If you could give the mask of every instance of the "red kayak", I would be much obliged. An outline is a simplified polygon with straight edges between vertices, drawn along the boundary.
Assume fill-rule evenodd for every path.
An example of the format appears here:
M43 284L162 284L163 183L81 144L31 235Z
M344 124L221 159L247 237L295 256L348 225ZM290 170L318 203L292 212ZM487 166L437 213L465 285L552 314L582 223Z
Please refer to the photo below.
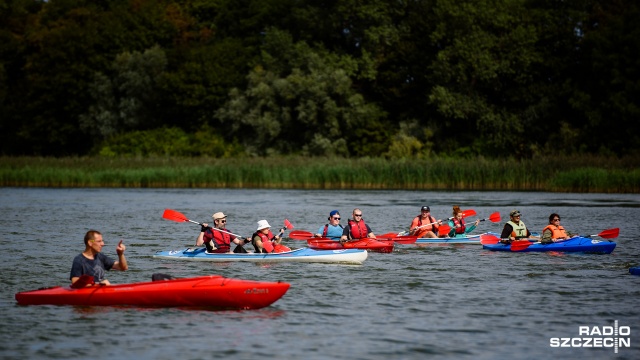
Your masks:
M60 305L105 306L122 305L148 307L197 307L223 309L259 309L270 305L282 297L290 287L290 283L278 282L263 282L226 278L214 275L200 277L153 281L109 286L99 285L74 289L69 286L58 286L44 289L22 292L15 294L15 298L20 305Z
M363 239L345 242L344 247L339 241L322 238L319 239L311 239L307 240L308 246L313 249L322 250L360 249L362 249L374 252L391 253L394 247L394 240L389 240Z

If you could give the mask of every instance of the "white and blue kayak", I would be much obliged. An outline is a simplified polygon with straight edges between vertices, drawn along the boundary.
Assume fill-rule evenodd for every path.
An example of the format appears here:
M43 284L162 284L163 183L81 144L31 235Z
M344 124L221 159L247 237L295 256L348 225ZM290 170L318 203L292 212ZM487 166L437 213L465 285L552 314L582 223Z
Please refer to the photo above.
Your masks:
M161 251L156 252L152 257L157 258L196 261L229 262L236 262L236 261L269 263L284 262L330 263L349 264L362 264L366 259L369 253L365 250L355 249L325 250L316 250L305 247L289 251L276 253L207 253L204 247L188 248L179 250Z
M435 238L419 238L416 240L416 244L473 244L480 245L480 238L481 234L476 235L469 235L457 237Z

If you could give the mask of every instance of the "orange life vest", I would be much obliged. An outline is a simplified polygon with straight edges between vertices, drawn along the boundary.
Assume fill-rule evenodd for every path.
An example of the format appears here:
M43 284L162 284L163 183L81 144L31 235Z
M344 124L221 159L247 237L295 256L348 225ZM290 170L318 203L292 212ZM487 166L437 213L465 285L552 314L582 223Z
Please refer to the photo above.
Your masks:
M562 225L558 226L552 225L554 224L548 224L543 230L543 234L545 230L550 230L552 233L552 239L562 238L566 238L569 236L568 235Z

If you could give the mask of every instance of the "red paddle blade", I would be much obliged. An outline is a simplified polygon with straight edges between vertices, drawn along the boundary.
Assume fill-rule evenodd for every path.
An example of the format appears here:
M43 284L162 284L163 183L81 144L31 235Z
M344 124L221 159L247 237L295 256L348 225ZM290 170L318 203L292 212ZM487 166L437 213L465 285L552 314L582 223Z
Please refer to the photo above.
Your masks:
M486 245L493 244L497 244L500 240L501 239L493 235L487 234L480 234L481 244Z
M603 238L615 238L619 236L619 228L611 228L613 229L608 229L601 232L597 235Z
M284 222L284 226L288 229L292 229L295 227L287 220L289 219L285 219Z
M292 250L288 247L284 245L280 244L275 244L274 247L275 252L278 253L291 251Z
M274 251L274 247L272 242L270 241L263 241L262 244L263 248L269 253L273 252Z
M186 216L179 212L171 209L165 209L163 214L163 218L169 220L179 222L187 222L189 218L186 218Z
M299 240L306 240L314 236L311 232L299 230L294 230L289 233L289 237L290 239Z
M417 240L417 236L398 236L393 238L393 241L397 243L404 244L414 244Z
M469 210L463 210L462 213L463 217L475 216L476 215L476 211L472 209L467 209Z
M438 231L438 235L441 236L447 235L450 232L451 228L449 225L446 224L442 224L444 225L439 226Z
M494 222L500 222L501 219L500 214L499 212L494 212L496 213L492 213L489 217L489 221Z
M386 233L384 234L375 236L377 237L375 238L380 238L385 239L398 237L398 234L396 233Z
M527 240L516 240L511 243L511 247L510 248L512 252L517 251L521 251L526 249L533 244L533 243Z

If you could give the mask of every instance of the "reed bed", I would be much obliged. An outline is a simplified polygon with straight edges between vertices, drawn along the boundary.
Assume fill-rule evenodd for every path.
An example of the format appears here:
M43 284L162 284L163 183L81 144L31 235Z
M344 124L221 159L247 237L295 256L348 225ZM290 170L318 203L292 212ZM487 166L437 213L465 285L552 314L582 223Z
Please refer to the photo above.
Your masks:
M610 159L589 157L545 158L526 160L453 159L449 158L391 160L378 158L366 158L356 159L289 157L223 159L207 158L113 158L91 157L49 158L26 157L0 157L0 186L9 187L115 187L152 188L282 188L305 189L396 189L419 190L488 190L635 193L640 192L640 169L635 159Z

